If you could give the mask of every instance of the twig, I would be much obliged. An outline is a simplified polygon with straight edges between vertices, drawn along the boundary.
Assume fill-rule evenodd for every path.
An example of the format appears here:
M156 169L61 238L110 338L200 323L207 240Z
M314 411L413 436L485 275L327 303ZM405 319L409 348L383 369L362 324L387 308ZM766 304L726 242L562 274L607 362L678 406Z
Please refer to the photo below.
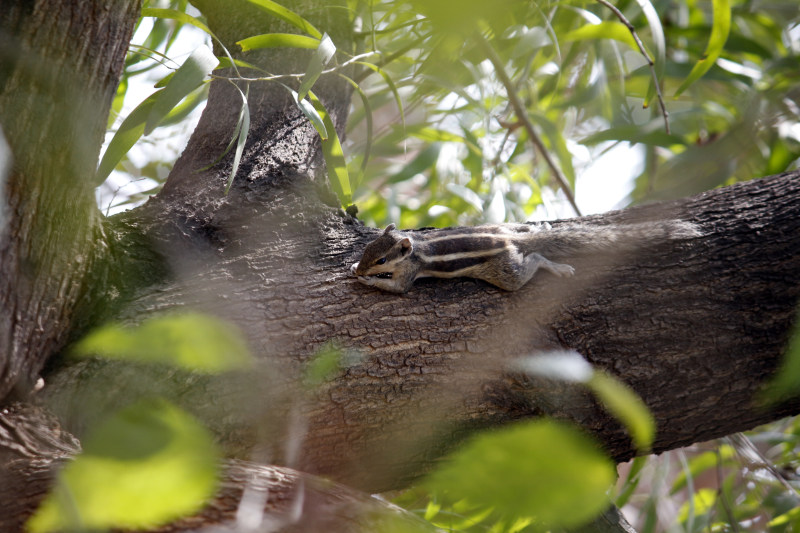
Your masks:
M635 28L619 9L606 0L596 0L597 2L611 10L624 26L625 25L631 34L639 49L649 66L665 125L665 130L667 134L671 133L669 121L669 115L663 97L655 68L655 63L646 50L643 43L639 37Z
M577 216L582 215L575 201L574 195L565 176L549 153L540 137L536 132L525 107L517 94L513 84L505 71L505 68L501 59L491 45L484 37L480 35L479 40L490 61L493 65L500 81L506 90L508 98L519 120L522 124L535 147L540 153L551 170Z
M268 76L255 78L239 76L232 77L228 76L211 75L212 78L228 80L229 81L245 81L249 82L262 81L276 81L288 79L300 79L304 77L306 73L295 73L291 74L272 75ZM381 52L371 51L354 56L341 64L322 71L320 74L327 74L336 72L364 58L380 53Z

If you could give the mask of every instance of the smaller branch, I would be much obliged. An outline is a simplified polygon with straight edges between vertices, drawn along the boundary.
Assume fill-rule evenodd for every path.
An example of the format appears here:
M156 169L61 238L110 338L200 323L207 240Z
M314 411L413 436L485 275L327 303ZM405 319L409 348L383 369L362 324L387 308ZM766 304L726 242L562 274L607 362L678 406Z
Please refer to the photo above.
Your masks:
M576 202L573 193L565 176L549 153L540 137L536 132L525 107L517 94L514 86L507 74L501 59L491 45L483 36L479 36L479 40L490 61L494 67L499 79L507 91L507 95L516 115L528 134L534 146L542 156L551 170L577 216L582 216Z
M646 50L643 43L639 37L635 28L619 9L606 0L596 0L597 2L611 10L620 21L627 27L638 47L642 55L645 59L650 69L661 111L665 124L665 130L667 134L671 133L669 121L669 115L663 97L655 68L655 63Z
M227 76L211 75L212 78L219 79L223 79L229 81L243 81L247 82L264 81L277 81L289 79L302 79L307 73L295 73L291 74L271 75L268 76L252 78L252 77L237 76L231 77ZM373 51L369 51L352 57L343 63L322 71L319 75L333 73L337 72L354 63L372 55L379 54L381 52Z

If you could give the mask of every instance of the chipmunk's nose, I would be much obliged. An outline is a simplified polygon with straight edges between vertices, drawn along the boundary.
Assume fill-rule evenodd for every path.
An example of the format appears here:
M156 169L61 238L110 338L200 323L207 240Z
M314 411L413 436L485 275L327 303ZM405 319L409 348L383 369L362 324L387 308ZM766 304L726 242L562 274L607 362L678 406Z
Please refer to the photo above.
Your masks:
M350 268L350 272L355 275L356 274L356 270L358 267L359 263L357 262L353 264L352 264Z

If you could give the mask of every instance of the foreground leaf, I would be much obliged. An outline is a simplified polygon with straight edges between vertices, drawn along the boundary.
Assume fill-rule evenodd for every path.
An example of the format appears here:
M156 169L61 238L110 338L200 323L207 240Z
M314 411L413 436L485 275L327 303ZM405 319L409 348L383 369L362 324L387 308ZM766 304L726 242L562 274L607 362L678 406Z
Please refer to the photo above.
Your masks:
M551 526L577 526L590 520L608 505L607 490L615 480L615 470L612 463L587 436L570 426L550 421L536 421L482 434L475 438L454 455L446 465L432 474L427 483L430 488L449 497L492 507L501 515L509 517L533 516L536 521Z
M248 367L251 361L250 353L240 333L231 325L218 319L197 313L189 313L151 319L131 329L117 324L106 325L90 333L73 348L73 353L78 356L101 356L112 359L166 364L199 372L214 373Z
M157 400L135 404L121 411L89 434L84 441L84 451L60 473L56 488L45 500L28 523L31 533L119 528L143 529L155 527L199 510L213 494L216 486L218 453L209 433L186 413L165 401Z

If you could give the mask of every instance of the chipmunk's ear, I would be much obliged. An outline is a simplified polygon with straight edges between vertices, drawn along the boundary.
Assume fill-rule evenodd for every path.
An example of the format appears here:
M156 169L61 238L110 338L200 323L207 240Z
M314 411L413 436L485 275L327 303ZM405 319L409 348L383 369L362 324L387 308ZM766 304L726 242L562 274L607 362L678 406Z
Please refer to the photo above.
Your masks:
M404 254L408 252L411 251L412 247L412 243L410 239L406 237L402 239L399 243L403 250L402 251L403 255Z
M384 234L387 234L392 231L396 229L396 227L394 223L390 223L385 229Z

